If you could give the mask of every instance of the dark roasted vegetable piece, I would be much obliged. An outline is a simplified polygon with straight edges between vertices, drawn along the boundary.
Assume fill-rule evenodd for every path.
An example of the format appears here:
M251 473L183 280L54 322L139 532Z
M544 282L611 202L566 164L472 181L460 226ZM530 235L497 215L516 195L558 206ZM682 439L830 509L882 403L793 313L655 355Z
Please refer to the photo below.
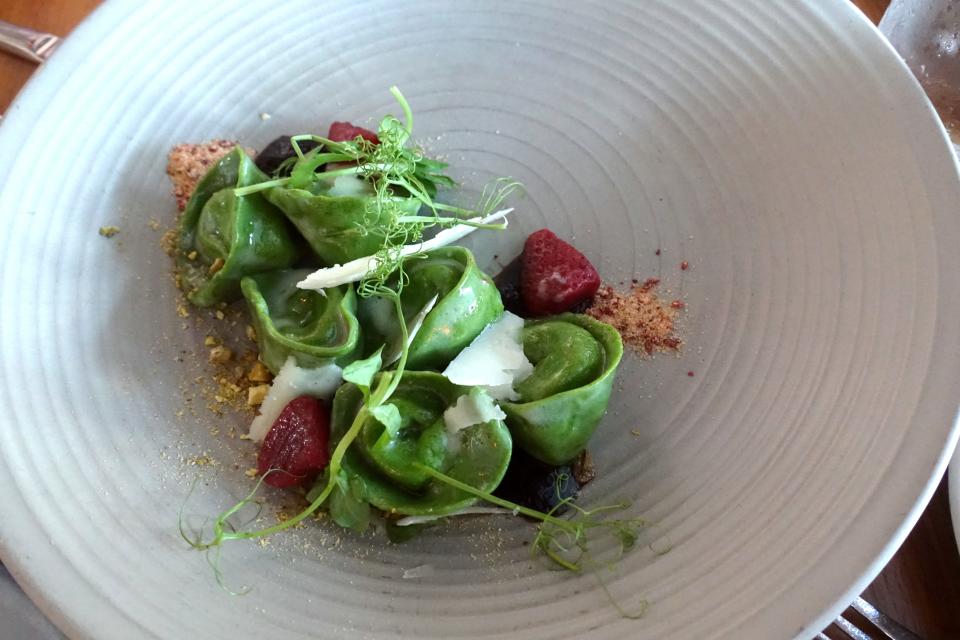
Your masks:
M256 166L267 175L274 175L277 170L284 161L297 156L291 143L290 136L280 136L272 141L258 153L255 159ZM298 143L302 152L306 153L319 146L318 143L308 140L303 140Z
M569 465L552 466L536 459L518 448L513 451L507 473L494 493L497 496L524 506L546 513L556 508L555 514L561 514L567 510L565 505L557 508L560 502L568 498L575 498L580 488Z
M509 263L493 278L501 297L505 310L521 317L525 317L529 316L524 305L520 287L521 262L519 256Z

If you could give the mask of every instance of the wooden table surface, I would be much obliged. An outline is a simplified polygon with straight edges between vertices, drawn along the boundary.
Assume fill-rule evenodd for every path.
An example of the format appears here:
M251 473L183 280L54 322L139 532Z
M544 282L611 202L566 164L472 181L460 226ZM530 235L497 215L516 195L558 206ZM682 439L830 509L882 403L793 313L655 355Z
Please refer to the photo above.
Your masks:
M952 529L945 478L917 525L894 558L865 592L864 597L878 608L928 640L960 640L960 557ZM100 0L1 0L0 5L0 19L60 35L66 34L98 4ZM0 111L4 111L35 68L33 64L0 53ZM874 22L878 22L890 0L851 0Z

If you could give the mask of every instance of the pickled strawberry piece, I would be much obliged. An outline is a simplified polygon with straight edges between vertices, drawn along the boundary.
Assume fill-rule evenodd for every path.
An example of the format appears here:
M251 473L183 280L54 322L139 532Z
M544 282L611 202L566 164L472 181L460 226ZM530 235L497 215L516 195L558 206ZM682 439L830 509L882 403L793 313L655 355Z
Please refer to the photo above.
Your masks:
M527 238L521 260L520 289L525 308L531 317L556 314L574 309L578 304L594 297L601 283L599 274L586 257L570 244L560 239L549 229L540 229Z
M379 139L376 133L364 128L355 126L351 123L346 121L336 121L331 124L329 130L327 138L332 141L337 142L343 142L353 140L359 136L374 144L379 144Z
M308 396L300 396L287 404L274 423L265 438L259 453L257 468L259 475L267 474L264 479L267 484L280 488L292 487L312 481L326 466L329 458L328 449L330 427L329 422L329 413L323 402Z

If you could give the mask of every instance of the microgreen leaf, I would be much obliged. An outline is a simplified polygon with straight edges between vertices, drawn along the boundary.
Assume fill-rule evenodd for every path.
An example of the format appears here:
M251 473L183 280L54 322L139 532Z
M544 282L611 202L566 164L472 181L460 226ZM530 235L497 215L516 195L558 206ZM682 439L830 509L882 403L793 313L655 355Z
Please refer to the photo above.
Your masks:
M330 467L328 466L317 478L306 495L306 500L311 503L315 501L317 497L321 494L329 482L330 476Z
M400 429L402 421L398 408L394 404L386 403L370 409L371 415L379 421L385 428L391 437L395 437Z
M288 186L292 188L306 189L313 180L316 169L325 164L331 162L343 162L352 160L350 155L339 153L326 153L320 152L324 147L317 147L309 152L302 158L293 165Z
M360 387L369 391L374 377L381 368L382 364L381 355L384 347L382 347L365 359L355 361L343 369L342 376L345 381L353 383Z
M531 546L533 553L541 553L560 568L575 572L585 569L595 570L600 564L592 557L590 546L594 531L614 537L620 544L615 560L635 544L639 530L648 525L643 519L636 518L603 520L595 516L599 513L624 509L630 506L623 503L586 510L575 504L571 498L563 499L546 514L487 493L420 463L413 463L415 467L431 476L436 480L493 504L512 510L516 513L541 521ZM571 507L575 513L572 518L560 518L553 514L565 506Z
M366 498L366 493L362 481L356 477L346 478L346 473L340 472L342 480L338 479L336 486L330 496L329 503L329 510L331 518L340 526L361 532L368 528L371 517L371 508Z

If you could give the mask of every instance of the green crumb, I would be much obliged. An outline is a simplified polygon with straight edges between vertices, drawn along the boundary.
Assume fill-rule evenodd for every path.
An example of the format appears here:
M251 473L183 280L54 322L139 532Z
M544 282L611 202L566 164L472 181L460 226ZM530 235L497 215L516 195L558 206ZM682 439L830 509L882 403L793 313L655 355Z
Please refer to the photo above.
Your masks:
M120 232L120 228L116 226L103 226L99 228L99 235L100 235L106 238L111 238L116 235Z

